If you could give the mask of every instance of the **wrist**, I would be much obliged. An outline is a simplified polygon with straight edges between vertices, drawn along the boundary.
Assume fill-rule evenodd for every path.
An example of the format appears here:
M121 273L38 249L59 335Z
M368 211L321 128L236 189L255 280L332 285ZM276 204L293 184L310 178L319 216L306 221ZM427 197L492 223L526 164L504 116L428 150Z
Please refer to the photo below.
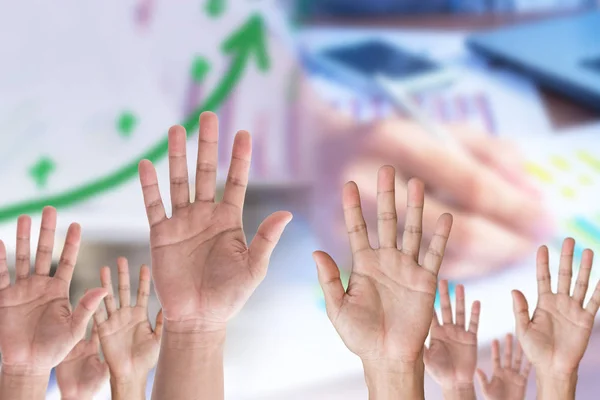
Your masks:
M444 399L459 399L463 400L472 399L476 399L474 385L474 381L465 381L461 382L453 382L452 384L444 385L442 389Z
M2 364L0 372L0 398L21 398L26 399L43 398L45 395L50 375L50 370L21 365L8 365Z
M424 388L424 365L422 360L412 361L408 362L399 360L379 359L381 360L363 360L365 378L371 399L387 399L408 397L422 397ZM406 394L411 392L411 396Z
M576 370L569 372L559 372L550 370L536 369L536 384L539 394L538 398L546 400L547 399L574 399L578 376L578 371Z
M147 380L147 374L145 375L126 378L116 378L111 375L110 382L112 397L114 399L144 399L145 395Z
M27 364L10 364L2 363L0 371L3 375L8 376L15 378L45 378L50 376L51 369L43 368L38 367Z
M200 320L196 320L174 321L165 319L163 331L164 332L162 344L170 349L190 350L199 349L222 348L224 345L226 334L226 326L223 324L208 324L204 321Z

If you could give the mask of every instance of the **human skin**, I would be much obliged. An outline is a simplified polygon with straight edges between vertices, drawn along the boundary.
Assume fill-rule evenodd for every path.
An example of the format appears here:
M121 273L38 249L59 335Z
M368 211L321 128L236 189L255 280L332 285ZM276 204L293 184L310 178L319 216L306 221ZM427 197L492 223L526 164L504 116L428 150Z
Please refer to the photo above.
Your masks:
M452 216L446 213L439 218L433 237L422 264L418 263L421 241L424 186L419 180L410 180L408 188L406 221L401 247L397 246L397 218L395 196L395 170L388 166L380 169L378 176L378 221L377 226L379 246L372 248L367 233L367 228L362 212L359 190L354 182L347 183L343 192L343 206L347 230L353 257L353 266L348 287L345 291L340 278L340 271L334 260L325 252L314 252L320 283L325 295L327 314L346 346L362 360L370 398L375 400L397 398L422 399L424 395L424 369L423 360L424 342L429 330L435 297L437 277L452 224Z
M148 317L148 299L150 295L150 269L144 264L140 269L138 290L136 305L130 304L130 278L128 260L122 257L117 260L119 305L116 304L111 276L110 267L103 267L100 272L101 286L106 289L108 294L104 301L105 310L99 308L94 315L105 360L110 370L110 377L112 400L138 400L145 399L148 373L155 367L158 359L163 323L162 311L157 316L154 330Z
M439 282L439 291L441 303L442 319L441 325L435 312L431 323L429 347L425 348L424 358L426 370L438 384L442 387L444 399L475 399L474 378L477 362L478 343L477 335L481 305L479 301L475 301L472 305L468 328L465 319L465 292L463 284L456 287L456 314L453 322L452 304L450 299L447 279Z
M16 280L11 283L6 260L6 251L4 243L0 241L0 351L2 355L2 367L0 375L0 399L44 399L51 370L64 360L85 335L87 325L96 309L106 294L105 290L100 288L88 290L73 311L69 301L69 289L77 258L81 237L81 227L77 224L73 224L69 227L58 267L54 276L49 276L51 266L57 217L55 208L47 207L43 210L40 234L35 260L34 273L30 272L30 242L31 220L27 215L19 217L17 224L16 263Z
M501 361L500 354L500 345L498 340L492 341L492 348L493 372L490 380L482 369L477 370L478 380L483 392L485 400L524 400L526 394L527 382L531 368L531 364L527 360L523 360L523 352L518 342L514 360L513 357L513 334L507 334L505 342L503 362Z
M584 250L578 275L572 294L570 292L572 280L572 267L575 242L572 238L566 238L563 243L559 266L557 292L552 293L548 248L544 246L540 247L537 254L538 301L532 316L530 318L528 303L521 291L513 290L513 308L516 324L516 334L526 356L536 370L538 398L542 400L571 399L575 397L579 364L587 348L596 315L600 306L600 282L597 283L589 301L584 308L584 301L588 288L594 253L588 249Z
M149 222L153 281L164 315L164 330L153 392L153 399L196 399L201 392L204 399L222 399L224 390L223 373L223 350L228 322L236 315L265 276L271 253L293 215L287 212L277 212L266 218L248 246L242 226L242 214L251 158L251 138L247 131L239 131L234 140L231 163L221 203L215 202L218 147L218 119L215 114L206 112L200 116L199 140L194 199L190 202L190 197L186 156L186 133L183 127L175 126L169 130L169 161L172 216L167 218L158 188L156 171L150 162L142 161L139 167L145 205Z

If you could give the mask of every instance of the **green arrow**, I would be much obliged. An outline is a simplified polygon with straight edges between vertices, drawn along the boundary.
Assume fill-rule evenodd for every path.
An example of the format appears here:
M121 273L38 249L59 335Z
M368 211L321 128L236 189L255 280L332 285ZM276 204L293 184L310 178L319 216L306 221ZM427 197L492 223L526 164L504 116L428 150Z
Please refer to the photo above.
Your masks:
M253 55L256 57L258 67L263 71L269 70L270 63L266 46L264 24L261 15L254 15L240 28L229 37L223 44L223 51L233 56L229 69L215 89L202 105L187 117L181 124L187 131L188 137L193 135L198 122L199 116L202 112L217 109L233 90L241 78ZM13 219L22 214L30 214L40 212L44 206L49 205L59 208L71 206L82 202L92 197L117 187L137 176L137 167L140 160L145 159L156 162L168 155L168 136L166 135L160 141L140 155L113 172L89 182L49 197L28 200L8 205L0 208L0 222Z

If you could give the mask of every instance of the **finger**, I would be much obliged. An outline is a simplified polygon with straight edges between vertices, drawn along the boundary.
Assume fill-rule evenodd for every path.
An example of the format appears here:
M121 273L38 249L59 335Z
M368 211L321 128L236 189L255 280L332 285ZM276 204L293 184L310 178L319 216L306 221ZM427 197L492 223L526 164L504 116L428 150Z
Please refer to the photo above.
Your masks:
M313 257L317 265L318 277L319 282L324 294L327 313L332 322L336 318L342 305L345 294L345 291L340 276L340 271L334 260L325 252L318 251L313 253Z
M433 274L437 276L442 262L453 221L452 215L448 214L444 214L439 217L438 222L436 226L435 233L431 241L423 262L423 267Z
M513 344L513 338L512 334L507 334L506 337L505 341L504 354L504 359L503 364L505 368L512 368Z
M101 282L102 287L107 291L107 295L104 299L104 303L106 308L107 313L109 317L116 312L117 308L114 296L114 291L112 281L111 272L110 267L106 266L101 268L100 274Z
M28 279L30 272L30 246L31 224L31 217L23 215L18 218L17 227L16 257L16 263L15 267L16 271L16 280Z
M532 367L532 364L527 360L526 359L524 365L522 373L521 371L521 375L527 379L529 375Z
M160 309L156 317L156 321L154 331L155 336L159 341L162 336L164 321L163 313L162 309Z
M529 323L530 323L530 319L527 301L523 293L517 290L512 290L513 306L513 311L515 319L516 331L517 337L519 340L526 331Z
M566 238L563 242L561 253L558 276L558 284L557 293L565 294L569 295L570 291L572 275L572 269L573 257L575 242L573 238Z
M189 180L186 151L187 139L185 128L181 126L172 126L169 131L169 150L168 148L169 158L170 194L173 214L186 207L190 204L189 186Z
M480 369L478 367L476 371L477 375L478 381L483 391L485 392L489 384L488 381L486 374Z
M56 209L52 207L45 207L42 213L41 225L35 261L35 273L39 275L49 275L52 263L52 254L54 246L55 233L57 217Z
M195 201L208 202L215 202L218 155L218 140L219 130L218 117L213 112L205 112L200 115L196 178Z
M479 320L480 316L481 304L479 301L474 301L471 308L471 313L468 331L472 333L477 334L478 332Z
M502 367L500 359L500 354L499 341L495 339L492 342L491 350L492 354L492 358L494 370L501 369Z
M378 186L377 199L378 221L378 226L379 248L397 248L397 216L395 198L395 171L393 167L387 166L381 168L378 173Z
M359 191L357 185L353 182L348 182L343 189L343 204L345 221L352 251L353 254L371 248L370 245L367 232L367 227L363 215Z
M588 288L590 275L593 262L593 253L590 249L585 249L582 254L578 275L575 286L573 292L573 298L580 306L584 306L583 305Z
M77 259L81 240L81 228L79 224L74 223L69 226L66 237L64 246L58 266L54 277L63 281L68 285L70 285Z
M119 300L119 304L120 308L126 307L130 307L130 277L129 273L128 260L122 256L117 259L118 276L119 282L118 281Z
M418 176L429 187L434 188L439 192L448 194L459 208L468 210L474 214L483 215L518 232L522 232L531 237L537 236L547 228L546 216L536 197L505 179L493 169L484 165L469 153L447 151L447 147L424 133L419 126L412 124L404 124L392 120L381 123L377 126L373 135L369 135L369 147L374 148L377 153L396 160L397 166L409 176ZM432 168L432 160L435 160L435 164L445 168ZM408 141L406 134L411 134Z
M93 315L93 317L95 325L99 326L103 324L107 319L107 314L102 307L97 307Z
M158 184L158 180L156 170L150 161L146 160L142 160L139 165L139 173L146 212L150 227L152 227L167 219L163 203Z
M280 211L273 214L266 218L260 225L255 236L249 246L249 251L251 266L258 275L263 277L266 273L270 258L286 227L291 221L293 217L289 212Z
M439 283L440 302L441 306L443 325L449 325L453 323L452 312L452 308L449 293L448 280L441 280Z
M460 327L464 329L465 327L465 294L464 285L460 284L456 288L455 300L456 314L455 324Z
M430 330L436 327L440 326L439 321L437 314L437 313L434 308L433 312L432 321L431 320Z
M545 246L541 246L538 250L536 260L537 267L536 268L536 273L538 285L538 295L546 294L551 292L551 276L549 270L549 259L548 248Z
M407 202L404 231L402 241L402 252L412 256L415 261L418 262L419 252L421 243L422 235L424 196L424 185L420 180L412 178L408 183L407 188Z
M514 362L512 368L514 371L518 373L520 371L522 364L523 353L522 348L518 340L517 339L516 345L516 349Z
M594 316L595 316L598 311L600 307L600 282L599 280L592 295L585 309L588 312Z
M92 325L92 329L91 334L90 341L93 345L97 347L99 344L100 343L99 338L98 327L96 322L94 321Z
M6 248L4 242L0 240L0 290L4 289L10 286L10 277L7 262L7 257Z
M235 137L232 152L232 157L223 196L223 202L241 209L243 208L248 181L251 162L252 149L251 136L247 131L239 131Z
M95 313L106 294L106 290L102 288L96 288L90 290L81 298L72 315L72 331L74 338L78 341L84 337L87 325L92 317Z
M146 309L148 305L148 301L150 294L150 284L151 286L150 270L147 265L142 265L140 269L137 296L136 306L142 307Z

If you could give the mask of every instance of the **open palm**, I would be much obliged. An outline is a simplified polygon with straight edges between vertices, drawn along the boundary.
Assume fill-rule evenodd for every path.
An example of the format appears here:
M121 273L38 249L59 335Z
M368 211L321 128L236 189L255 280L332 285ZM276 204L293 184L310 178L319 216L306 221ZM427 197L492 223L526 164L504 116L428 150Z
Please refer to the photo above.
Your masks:
M522 349L517 341L517 348L515 356L513 361L513 335L507 334L504 352L504 363L502 364L500 358L499 340L493 340L492 345L493 374L490 381L481 369L477 369L477 374L480 385L482 388L485 400L524 400L526 395L527 381L531 369L531 365L526 359L523 363L523 354Z
M564 240L561 255L557 293L552 293L549 269L548 247L542 246L537 252L538 302L532 318L529 318L528 304L523 294L518 291L513 291L514 310L517 329L517 335L527 357L538 370L550 370L555 373L570 374L576 371L587 347L591 333L595 316L600 306L600 281L596 288L586 308L583 307L593 260L593 254L590 249L584 251L576 284L572 296L570 295L573 257L575 242L569 238Z
M451 215L444 215L439 219L434 236L422 266L417 262L421 243L422 218L424 195L423 184L416 180L410 181L408 189L408 211L401 249L397 249L397 220L395 202L395 173L393 167L384 167L379 171L378 184L378 217L379 249L371 248L361 208L359 190L354 182L345 185L343 196L345 218L353 254L353 267L347 291L343 288L338 267L328 253L316 252L314 256L318 267L320 283L324 291L328 315L347 347L364 360L390 359L413 362L421 357L425 338L428 332L435 298L437 277L452 223Z
M180 321L193 320L209 326L221 327L238 312L265 276L270 256L292 214L285 212L274 213L262 223L255 238L248 248L242 226L242 212L249 173L251 154L251 140L248 132L242 131L237 134L233 146L232 160L222 202L215 203L217 161L218 151L218 120L214 113L205 113L201 116L196 177L195 201L190 202L186 149L186 133L184 127L176 126L169 131L169 157L172 218L167 218L158 187L156 171L149 161L140 162L140 176L149 223L152 258L152 272L156 290L167 320Z
M43 210L42 225L35 263L35 273L30 275L30 241L31 219L25 215L19 218L17 227L16 266L16 281L11 285L6 262L6 252L4 244L0 241L0 351L2 355L3 366L27 366L47 371L59 364L83 337L85 333L86 326L105 294L104 289L95 289L87 292L72 313L69 301L69 288L80 243L80 227L76 223L69 227L64 248L58 268L54 277L49 277L56 224L56 210L49 207Z
M439 385L445 388L451 388L460 385L472 384L477 362L477 334L480 310L480 305L478 301L474 302L471 309L471 316L468 331L465 326L465 294L463 285L458 285L456 289L456 318L454 324L447 280L442 280L439 285L442 313L443 325L440 325L435 311L431 323L429 348L425 350L424 357L425 366L428 372Z
M108 366L99 358L99 340L96 326L94 326L90 340L83 339L77 344L64 360L56 367L56 376L62 399L92 399L95 393L97 393L109 376L109 371Z
M163 323L162 318L162 311L158 314L154 331L148 317L148 300L150 292L150 272L147 266L140 268L139 286L136 306L130 306L130 279L128 263L125 258L118 258L119 282L119 296L120 302L118 310L114 300L110 269L108 266L101 269L101 285L107 290L108 295L105 299L106 314L100 308L94 316L98 330L104 356L114 378L119 380L146 379L148 373L156 364L158 360Z

